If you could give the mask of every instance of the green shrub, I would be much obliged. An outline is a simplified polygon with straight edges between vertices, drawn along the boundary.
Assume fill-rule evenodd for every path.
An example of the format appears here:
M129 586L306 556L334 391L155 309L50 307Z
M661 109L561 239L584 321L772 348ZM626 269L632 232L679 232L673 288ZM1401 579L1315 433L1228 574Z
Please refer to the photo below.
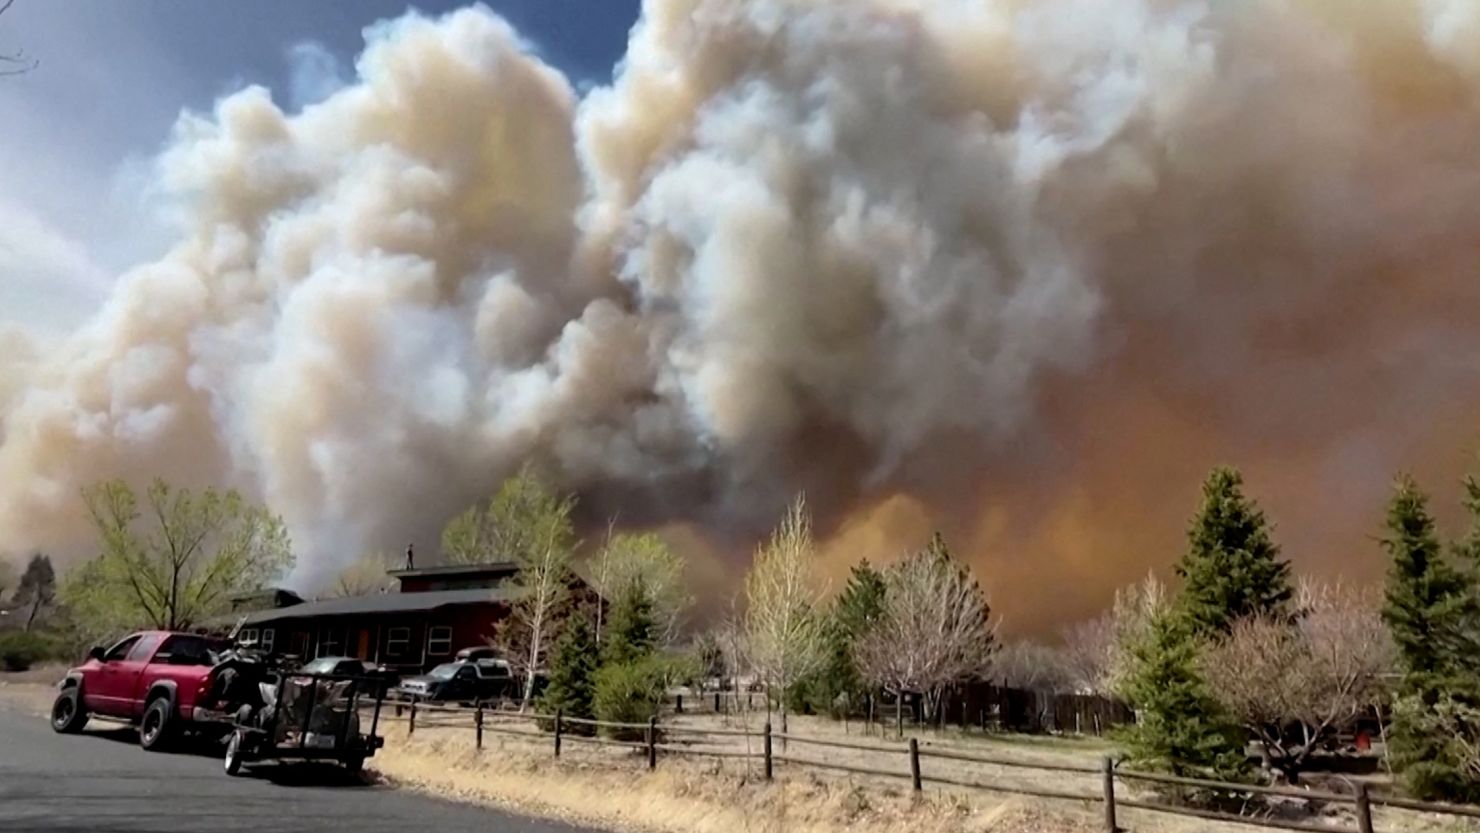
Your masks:
M0 669L11 672L19 672L28 670L36 663L50 657L52 653L52 646L49 640L38 634L19 631L0 633Z
M651 657L630 662L605 664L596 672L593 702L597 720L636 724L645 724L657 715L665 692L670 670L663 659ZM645 729L603 727L602 733L608 737L621 740L645 740Z

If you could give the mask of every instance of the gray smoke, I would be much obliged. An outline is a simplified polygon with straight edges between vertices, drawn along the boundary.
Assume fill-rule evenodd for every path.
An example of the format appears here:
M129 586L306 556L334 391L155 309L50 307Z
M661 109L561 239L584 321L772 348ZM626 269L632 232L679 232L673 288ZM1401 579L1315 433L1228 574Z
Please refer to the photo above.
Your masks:
M806 488L826 527L867 525L878 506L905 498L932 522L959 529L971 555L999 563L1008 590L1059 574L1107 585L1164 558L1121 534L1102 507L1176 521L1191 504L1191 477L1230 454L1296 493L1347 479L1351 465L1382 478L1415 447L1415 413L1464 413L1441 429L1454 454L1477 404L1480 290L1472 276L1480 194L1480 4L1472 0L1254 0L1237 4L1159 0L648 0L615 83L578 100L567 80L527 52L507 23L480 6L432 20L413 15L373 29L354 84L295 114L249 88L178 124L158 174L190 219L186 235L164 259L126 274L106 309L82 332L44 350L7 349L0 366L0 540L63 550L86 548L77 489L100 478L161 476L247 488L289 519L310 584L367 548L432 537L441 522L528 459L580 494L593 519L618 510L629 524L687 523L728 548L767 527L795 491Z

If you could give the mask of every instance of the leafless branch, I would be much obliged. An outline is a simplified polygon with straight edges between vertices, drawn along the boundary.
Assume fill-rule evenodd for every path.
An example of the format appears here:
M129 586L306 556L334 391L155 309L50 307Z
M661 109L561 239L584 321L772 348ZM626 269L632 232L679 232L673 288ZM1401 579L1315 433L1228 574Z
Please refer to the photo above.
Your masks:
M0 77L18 75L28 72L39 66L39 61L27 57L23 50L12 53L0 52ZM0 16L4 15L13 5L16 0L3 0L0 4Z

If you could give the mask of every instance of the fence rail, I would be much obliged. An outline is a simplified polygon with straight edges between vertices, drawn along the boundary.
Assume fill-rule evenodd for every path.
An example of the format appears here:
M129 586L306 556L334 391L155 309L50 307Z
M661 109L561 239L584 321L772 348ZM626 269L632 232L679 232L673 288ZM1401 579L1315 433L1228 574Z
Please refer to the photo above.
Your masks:
M1107 756L1100 767L1024 760L921 747L918 738L910 738L906 746L889 746L774 732L768 721L760 732L660 724L656 717L646 723L615 722L532 712L518 713L480 704L474 707L445 706L414 702L399 704L395 714L382 713L381 719L405 721L409 735L421 728L474 729L477 749L482 750L485 732L552 743L554 755L559 758L564 741L645 753L649 768L656 768L659 754L761 762L766 780L772 780L776 764L911 781L914 790L922 790L925 784L1103 805L1106 831L1125 831L1118 823L1119 808L1165 813L1273 829L1335 833L1374 833L1371 805L1432 814L1480 818L1480 807L1422 802L1398 797L1369 795L1366 784L1358 783L1353 794L1237 783L1121 769ZM1125 781L1207 790L1232 796L1274 796L1353 808L1356 827L1269 816L1241 815L1208 808L1117 796L1117 785ZM987 780L975 780L921 768L924 759L1101 777L1100 793L1079 793ZM849 750L906 758L907 771L821 760L775 752L773 742ZM758 751L715 748L663 741L675 736L758 739L762 745ZM570 732L571 726L641 733L642 741L633 741ZM532 723L533 729L515 728L512 723ZM471 718L468 724L453 718Z

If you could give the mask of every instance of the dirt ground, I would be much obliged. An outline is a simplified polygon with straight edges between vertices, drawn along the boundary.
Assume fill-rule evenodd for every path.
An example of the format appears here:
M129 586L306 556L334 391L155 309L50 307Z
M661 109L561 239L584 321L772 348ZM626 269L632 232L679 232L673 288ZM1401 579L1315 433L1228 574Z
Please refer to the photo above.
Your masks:
M56 685L66 672L66 668L58 664L37 667L22 673L0 672L0 708L18 709L42 715L48 714L52 702L56 694Z

